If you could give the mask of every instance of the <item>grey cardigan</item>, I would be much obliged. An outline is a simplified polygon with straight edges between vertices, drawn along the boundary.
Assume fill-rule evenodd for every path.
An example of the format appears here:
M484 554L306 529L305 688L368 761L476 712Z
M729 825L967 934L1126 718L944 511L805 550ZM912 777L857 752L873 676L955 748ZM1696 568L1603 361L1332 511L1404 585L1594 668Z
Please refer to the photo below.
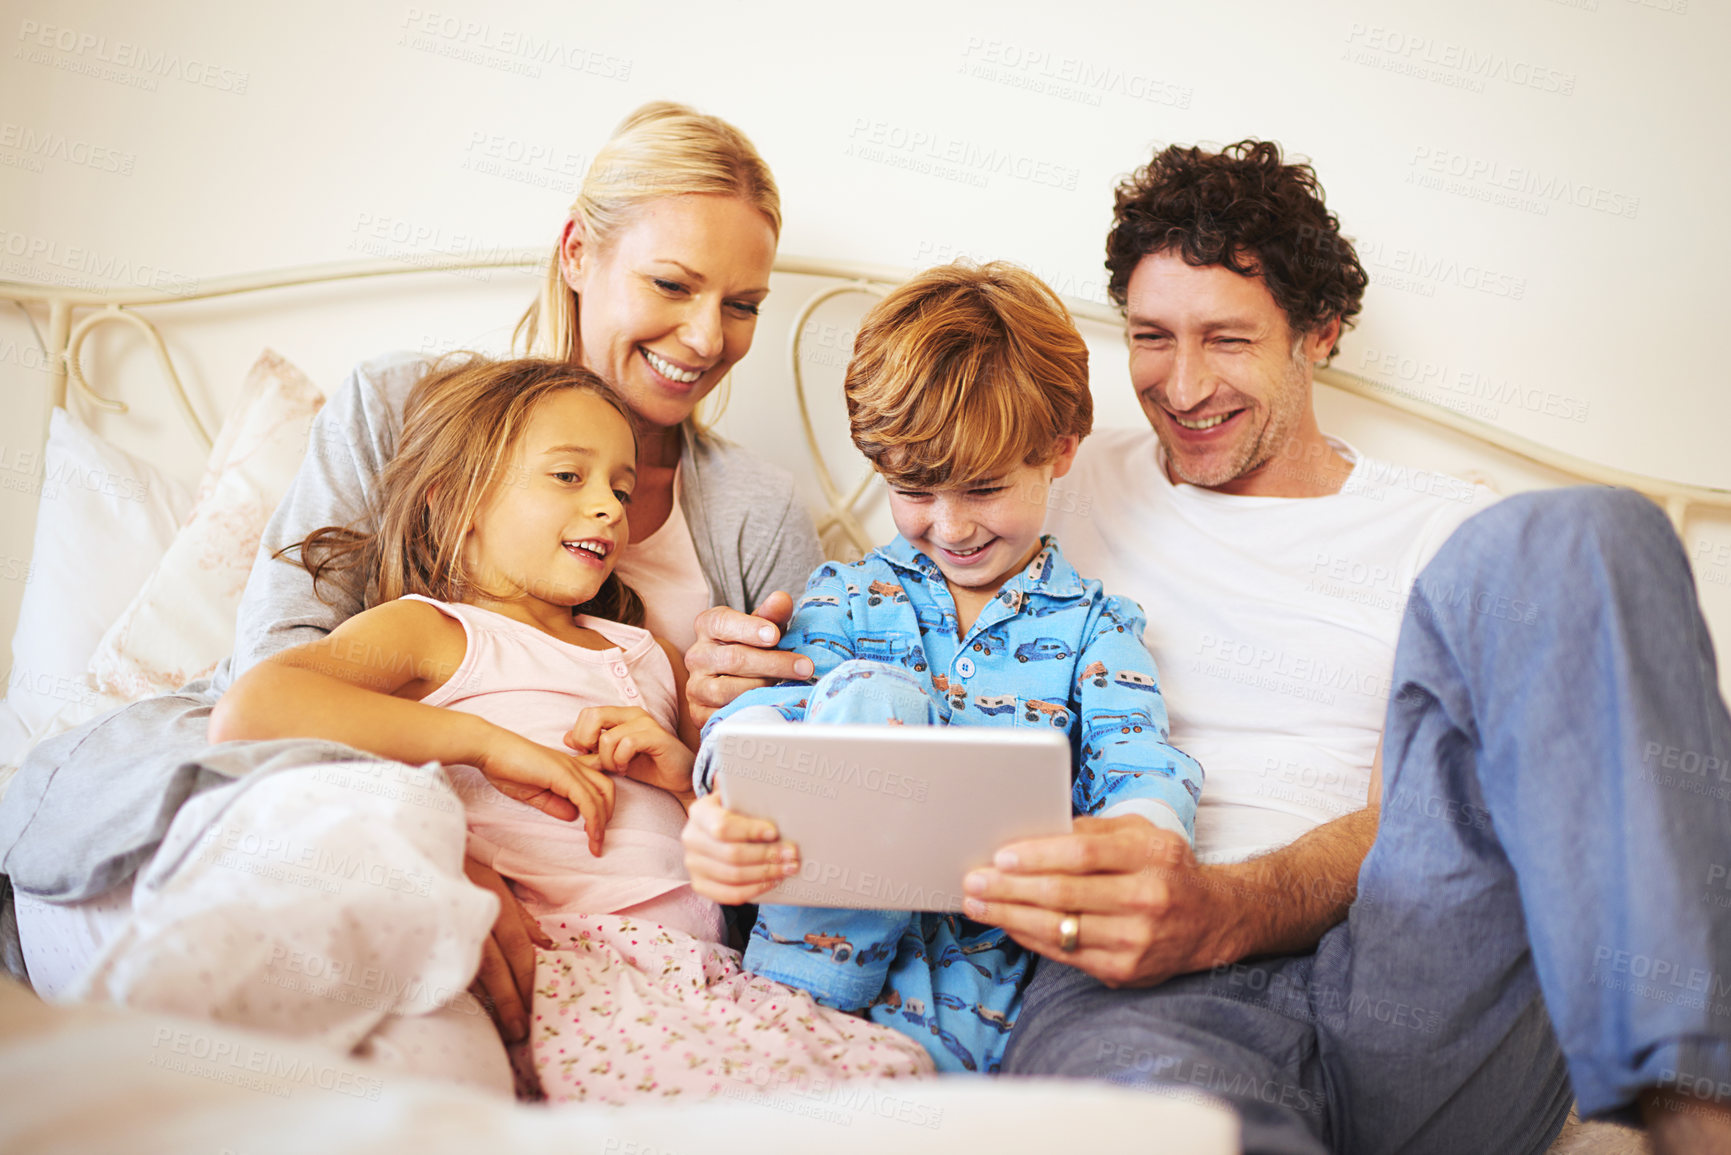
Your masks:
M286 647L319 638L364 607L361 574L320 584L321 602L304 567L269 555L320 527L361 523L384 466L394 454L408 394L430 365L417 354L392 354L360 364L314 419L306 460L267 528L240 607L235 653L212 677L218 693L255 662ZM748 610L777 588L797 593L823 558L811 519L795 495L790 475L715 437L699 439L686 432L681 457L681 505L713 603Z
M381 471L394 453L408 392L428 369L424 358L400 353L366 362L355 369L313 422L307 457L267 528L239 609L235 652L213 674L178 691L130 705L41 744L27 756L0 804L0 958L8 954L10 885L45 900L67 902L92 898L127 880L151 857L182 803L197 793L226 786L257 769L294 763L280 742L208 745L204 737L211 706L239 673L279 650L323 636L362 608L361 575L320 585L321 601L302 566L270 555L322 526L352 524L364 519ZM686 436L681 459L682 507L713 602L747 610L777 588L797 593L823 558L811 520L795 495L790 475L729 444ZM333 756L332 744L320 743L324 759Z

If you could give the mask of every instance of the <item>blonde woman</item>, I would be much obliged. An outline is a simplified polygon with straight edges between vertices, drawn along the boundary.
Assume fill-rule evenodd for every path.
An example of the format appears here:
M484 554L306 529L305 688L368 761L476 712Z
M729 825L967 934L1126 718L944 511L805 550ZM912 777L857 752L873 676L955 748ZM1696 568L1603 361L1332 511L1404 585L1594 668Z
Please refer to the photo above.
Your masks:
M518 329L530 352L577 362L610 383L639 421L642 441L631 540L619 557L618 572L645 599L647 628L683 650L694 637L693 618L711 604L750 610L773 591L795 588L821 559L815 532L786 475L704 432L695 411L751 346L758 309L766 295L780 224L779 195L768 167L737 128L679 105L656 102L631 113L598 153L562 228L543 289ZM320 639L363 608L365 591L355 580L314 584L302 566L271 556L322 526L361 523L382 470L394 454L405 400L428 366L422 358L393 355L360 365L319 413L302 470L268 527L240 610L235 654L210 679L111 714L33 750L0 804L0 892L16 890L19 938L3 952L15 974L25 963L36 989L52 995L71 986L129 913L134 875L153 858L181 804L196 793L256 788L259 770L328 763L357 755L336 743L205 744L206 719L219 694L242 672L285 647ZM524 1036L534 943L544 938L496 873L471 862L470 878L499 897L499 912L476 978L510 1040ZM540 805L559 816L576 817L556 784Z

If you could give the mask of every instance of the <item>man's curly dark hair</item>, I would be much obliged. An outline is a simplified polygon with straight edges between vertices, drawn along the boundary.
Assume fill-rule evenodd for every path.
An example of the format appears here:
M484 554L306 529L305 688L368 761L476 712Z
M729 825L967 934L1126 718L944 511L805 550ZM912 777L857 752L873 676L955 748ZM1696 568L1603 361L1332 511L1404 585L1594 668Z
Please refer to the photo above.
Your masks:
M1278 143L1245 139L1213 153L1194 147L1169 146L1118 185L1106 259L1111 299L1123 309L1131 274L1145 255L1176 251L1191 266L1221 265L1243 275L1260 275L1296 333L1309 333L1338 316L1344 332L1358 313L1368 278L1351 243L1340 235L1338 218L1328 210L1314 170L1306 163L1285 163Z

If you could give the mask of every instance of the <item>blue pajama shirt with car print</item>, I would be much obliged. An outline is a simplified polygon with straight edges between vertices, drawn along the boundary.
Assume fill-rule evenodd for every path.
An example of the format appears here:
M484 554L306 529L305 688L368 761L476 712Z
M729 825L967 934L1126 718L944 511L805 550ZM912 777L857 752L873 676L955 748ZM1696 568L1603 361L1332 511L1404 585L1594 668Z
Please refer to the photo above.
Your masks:
M962 636L950 590L936 564L899 537L855 564L826 563L813 574L779 646L811 658L816 680L750 690L710 719L697 765L696 788L713 789L714 733L729 720L1056 727L1071 739L1074 812L1083 816L1137 814L1192 841L1203 772L1198 763L1169 744L1167 715L1151 657L1141 641L1145 618L1134 602L1105 594L1099 582L1081 580L1049 535L1027 568L1009 579ZM940 1070L996 1073L1035 958L1000 929L954 914L763 905L746 949L745 969L809 991L822 1004L857 1012L909 1034L928 1048Z

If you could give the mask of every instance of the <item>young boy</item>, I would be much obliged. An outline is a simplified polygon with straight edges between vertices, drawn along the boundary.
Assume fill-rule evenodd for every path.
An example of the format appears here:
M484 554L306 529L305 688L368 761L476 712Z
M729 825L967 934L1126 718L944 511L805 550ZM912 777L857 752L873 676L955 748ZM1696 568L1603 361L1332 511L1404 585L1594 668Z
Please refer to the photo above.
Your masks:
M887 482L897 538L855 564L826 563L813 575L780 644L813 660L816 684L790 683L748 692L711 718L697 766L696 789L712 790L714 735L732 720L1050 726L1065 730L1076 756L1072 807L1078 815L1135 815L1192 839L1202 768L1166 742L1167 719L1138 607L1079 577L1042 529L1050 482L1067 472L1092 420L1086 348L1059 299L1033 275L1010 264L937 266L903 284L871 310L860 330L844 383L853 440ZM996 1072L1033 957L1002 931L953 914L762 906L744 957L746 969L810 991L823 1004L859 1012L920 1039L941 1069ZM688 849L687 865L698 891L738 901L737 887L724 896L705 887L724 876L721 863Z

